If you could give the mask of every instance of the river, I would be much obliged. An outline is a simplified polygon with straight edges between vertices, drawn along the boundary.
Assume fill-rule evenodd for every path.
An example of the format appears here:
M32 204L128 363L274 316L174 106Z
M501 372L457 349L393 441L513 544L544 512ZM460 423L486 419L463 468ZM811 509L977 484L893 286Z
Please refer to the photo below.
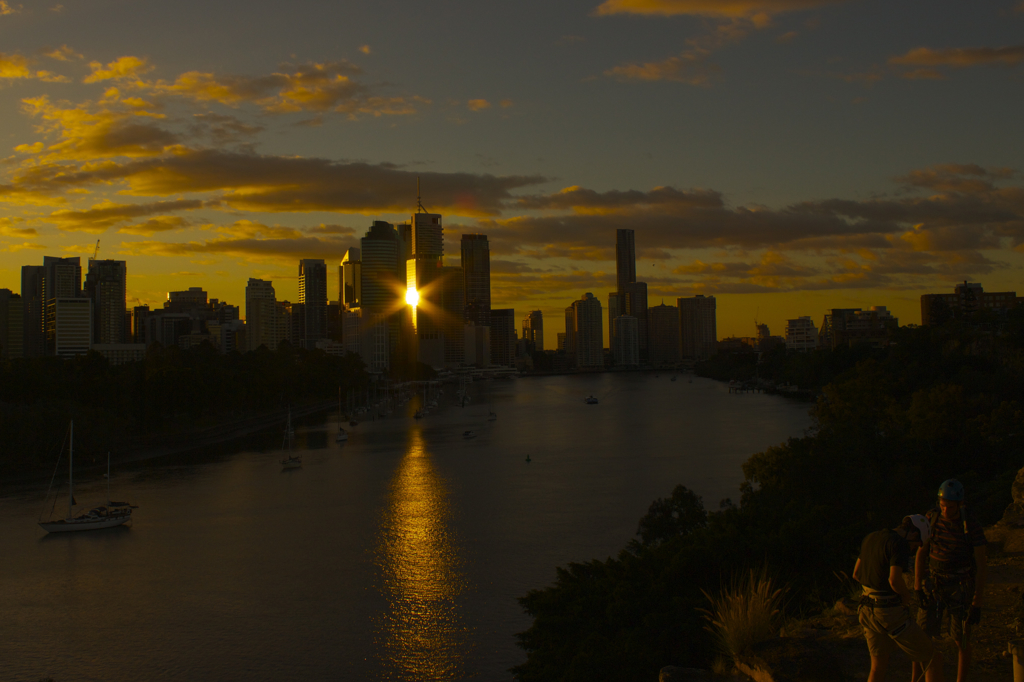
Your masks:
M422 420L395 416L350 427L350 441L336 445L337 414L296 427L296 448L303 456L303 468L283 472L280 430L235 444L168 459L134 463L111 476L112 497L139 504L131 528L47 535L35 524L44 507L45 483L0 484L0 680L64 682L126 680L511 680L508 668L525 660L513 636L530 625L515 598L553 582L557 565L615 555L630 540L652 500L668 496L679 482L696 491L711 510L726 496L737 500L743 460L810 427L808 406L776 396L729 393L725 384L684 374L608 373L473 383L474 401L460 408L445 394L441 408ZM76 499L84 506L104 501L106 481L93 472L76 479ZM583 404L589 393L600 399L600 405Z

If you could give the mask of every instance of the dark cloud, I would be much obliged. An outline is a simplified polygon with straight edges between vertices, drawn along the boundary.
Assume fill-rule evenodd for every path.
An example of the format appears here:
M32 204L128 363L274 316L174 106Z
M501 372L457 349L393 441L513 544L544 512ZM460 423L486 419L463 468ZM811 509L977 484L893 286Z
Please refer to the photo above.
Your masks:
M889 63L897 65L920 66L941 66L964 67L998 64L1013 66L1024 60L1024 45L1009 46L994 48L990 47L934 49L923 47L916 48L903 55L891 57Z
M412 211L415 206L416 179L420 178L424 202L431 211L464 215L496 215L513 197L512 190L547 182L543 176L495 176L489 174L414 172L397 169L391 164L345 163L313 158L264 156L219 150L179 150L176 154L155 158L74 168L61 164L46 164L18 171L12 185L0 188L0 193L17 189L42 193L56 193L77 187L122 181L128 184L130 193L141 196L159 196L203 192L225 192L220 198L231 207L249 211L294 212L326 211L375 213Z
M202 208L205 202L198 200L177 200L132 204L120 204L108 203L100 204L84 210L62 210L51 213L50 218L63 230L101 233L121 222L157 214Z

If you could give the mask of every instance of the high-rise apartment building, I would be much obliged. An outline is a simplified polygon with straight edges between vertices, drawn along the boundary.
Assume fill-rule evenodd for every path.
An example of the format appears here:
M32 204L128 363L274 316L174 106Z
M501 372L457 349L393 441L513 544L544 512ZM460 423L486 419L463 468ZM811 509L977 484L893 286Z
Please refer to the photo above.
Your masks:
M649 361L653 364L668 364L677 363L680 359L680 337L679 308L662 304L648 308L649 345Z
M22 266L21 291L23 315L23 357L40 357L45 354L44 331L45 299L43 286L45 271L43 266Z
M347 310L361 307L362 274L361 253L359 248L349 248L343 258L339 267L339 301Z
M299 261L299 303L303 304L305 318L303 343L305 347L311 350L315 347L316 340L327 338L327 270L325 261L321 259L305 259Z
M514 309L493 309L491 312L490 343L491 362L496 365L511 367L515 367L515 352L516 338Z
M461 240L461 263L464 273L464 288L466 321L477 326L489 326L491 305L489 243L486 235L478 234L463 234Z
M103 260L89 259L85 285L85 295L92 300L93 320L93 344L122 344L128 342L130 333L126 326L126 262L118 260Z
M1003 317L1010 310L1020 305L1022 301L1014 291L994 292L985 292L980 283L965 282L956 285L952 293L938 294L925 294L920 297L922 326L929 326L943 323L950 318L961 319L970 318L975 312L985 310Z
M67 298L59 297L51 300L47 313L52 312L51 324L49 328L53 330L52 339L53 354L59 357L68 358L88 353L92 345L93 332L92 327L92 302L88 299L83 297Z
M577 366L581 368L596 368L604 366L602 311L600 301L587 291L581 299L573 302L566 310L566 338L567 352L574 354Z
M529 311L527 317L522 320L522 338L528 340L533 346L535 352L542 352L544 349L544 331L542 311L539 310Z
M810 316L802 316L798 318L787 320L786 333L785 331L786 348L799 351L807 351L817 349L819 342L819 333Z
M23 329L24 318L23 299L20 295L12 292L8 289L0 289L0 358L4 359L19 358L23 357L23 342L24 338Z
M246 351L254 351L262 346L275 351L284 337L283 320L279 312L276 297L276 292L271 281L249 278L245 292L246 330Z
M683 358L692 358L698 360L706 360L717 353L717 344L716 300L714 296L697 295L697 296L677 299L677 306L679 310L680 338L680 353Z

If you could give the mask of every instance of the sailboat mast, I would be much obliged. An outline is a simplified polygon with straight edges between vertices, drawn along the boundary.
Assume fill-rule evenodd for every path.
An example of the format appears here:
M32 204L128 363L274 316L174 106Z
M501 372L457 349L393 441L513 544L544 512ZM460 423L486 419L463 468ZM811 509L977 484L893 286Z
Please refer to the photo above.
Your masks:
M108 450L108 464L107 479L108 505L111 499L110 494L110 462L111 454Z
M73 492L73 420L71 420L70 429L69 463L69 493L68 514L67 519L71 520L73 516L73 503L74 499Z

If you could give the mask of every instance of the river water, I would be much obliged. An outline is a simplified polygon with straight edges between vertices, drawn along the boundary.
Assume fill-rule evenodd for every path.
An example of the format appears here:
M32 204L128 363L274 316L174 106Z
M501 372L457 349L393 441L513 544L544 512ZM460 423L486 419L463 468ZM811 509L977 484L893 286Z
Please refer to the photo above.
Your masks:
M530 625L515 599L554 581L556 566L615 555L635 534L638 521L655 498L668 496L678 482L698 492L711 510L725 497L739 498L740 464L750 455L809 428L808 406L775 396L729 394L725 384L682 375L630 373L534 378L472 384L473 401L463 408L444 395L441 408L419 422L405 416L360 423L345 444L334 443L338 417L297 425L296 446L304 458L301 470L281 471L281 431L269 432L234 446L125 467L111 476L112 496L139 504L131 528L47 535L35 524L44 507L45 483L0 485L0 679L29 681L194 680L511 680L508 668L525 660L513 636ZM104 501L106 483L98 473L84 473L76 484L76 498L83 506ZM588 393L601 399L597 406L583 404Z

